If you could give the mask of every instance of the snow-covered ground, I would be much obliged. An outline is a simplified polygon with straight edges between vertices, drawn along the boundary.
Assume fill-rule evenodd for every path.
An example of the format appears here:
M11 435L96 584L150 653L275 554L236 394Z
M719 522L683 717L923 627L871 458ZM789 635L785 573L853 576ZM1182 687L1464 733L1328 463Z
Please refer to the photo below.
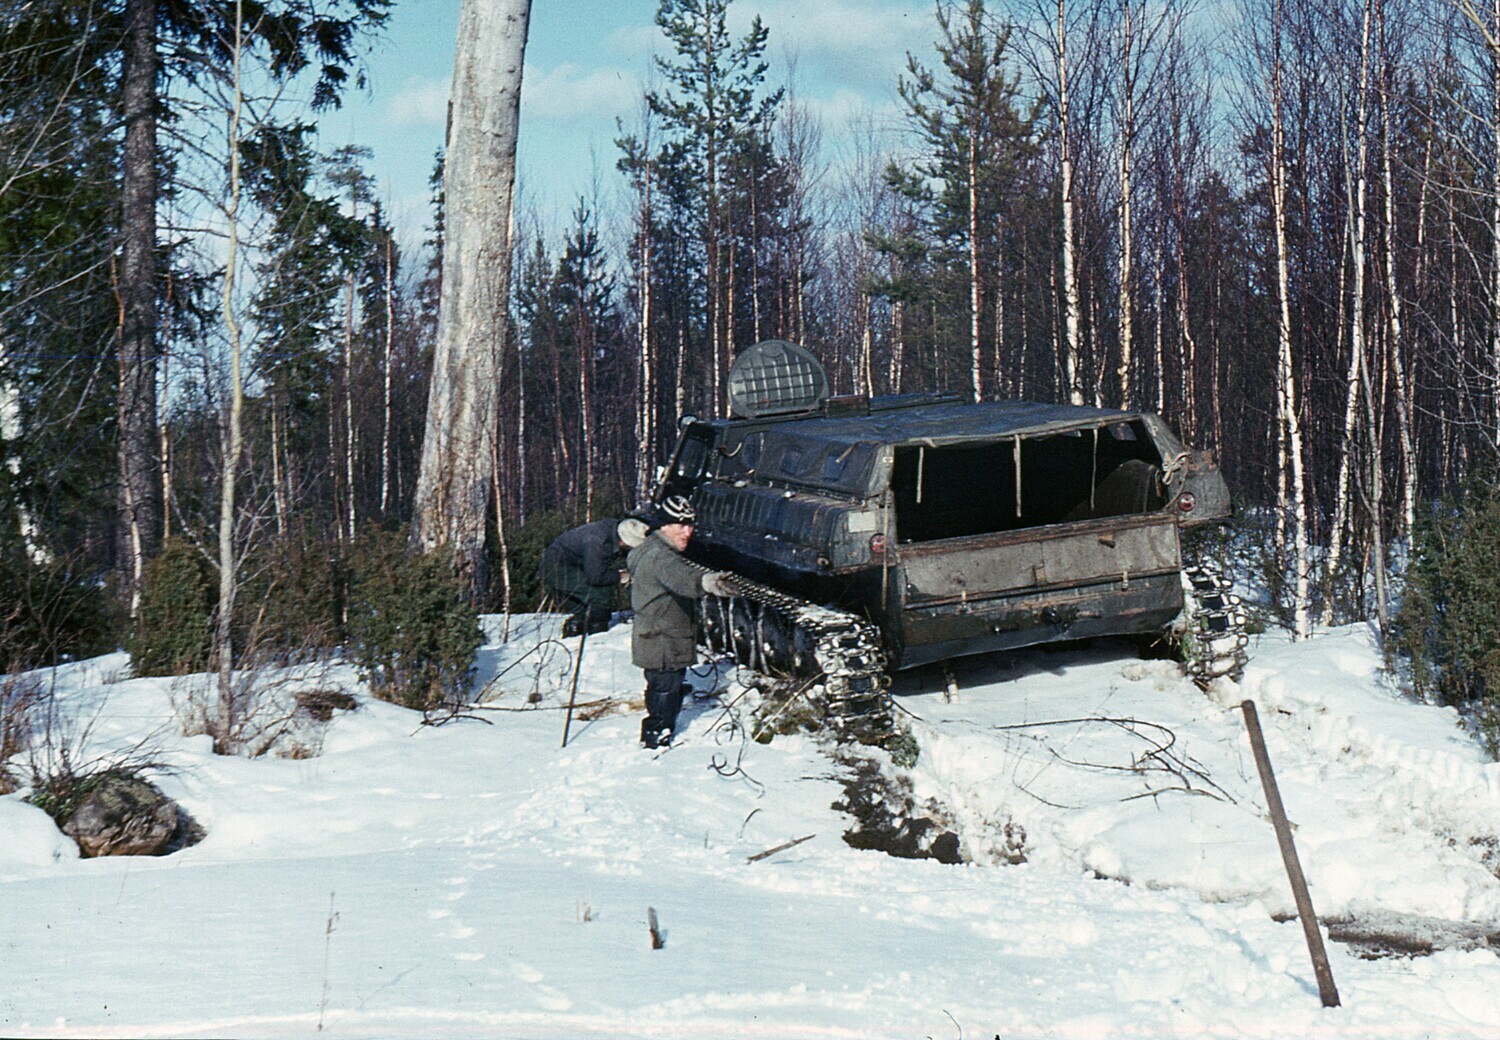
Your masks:
M171 683L128 679L123 655L68 666L49 678L92 727L95 748L133 743L153 731L178 772L157 781L208 830L204 842L169 857L82 860L45 815L14 794L0 799L0 1036L202 1036L721 1037L1500 1037L1500 956L1471 937L1500 933L1500 769L1460 732L1453 712L1409 703L1389 685L1363 628L1334 629L1298 645L1274 634L1259 639L1243 684L1202 693L1170 663L1135 659L1124 643L959 661L951 701L936 669L902 675L895 689L921 747L913 791L962 836L966 863L952 866L849 848L841 764L805 735L748 743L721 706L739 687L688 704L683 742L659 755L636 748L639 711L598 712L604 699L639 697L625 626L589 640L577 699L587 707L560 748L573 641L537 644L538 622L521 621L480 653L487 708L439 726L369 697L331 723L319 758L224 759L171 725ZM1343 942L1328 946L1343 1006L1322 1008L1238 707L1255 699L1319 915L1447 946L1428 956L1361 957ZM665 945L652 949L647 908L654 910ZM360 693L349 672L320 677ZM761 859L756 854L810 834L811 839Z

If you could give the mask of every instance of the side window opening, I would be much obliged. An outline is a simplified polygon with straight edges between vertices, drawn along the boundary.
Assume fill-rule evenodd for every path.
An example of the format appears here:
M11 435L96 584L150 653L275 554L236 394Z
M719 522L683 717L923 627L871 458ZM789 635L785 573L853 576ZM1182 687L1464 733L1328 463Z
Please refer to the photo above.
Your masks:
M920 542L1009 531L1089 519L1154 511L1164 505L1159 489L1159 459L1149 438L1132 423L1119 423L1109 427L1087 428L1034 437L1006 438L979 444L897 447L891 482L897 513L897 539L901 542Z
M713 434L709 430L696 428L699 424L692 424L681 436L662 490L663 495L677 494L690 495L704 478L708 467Z

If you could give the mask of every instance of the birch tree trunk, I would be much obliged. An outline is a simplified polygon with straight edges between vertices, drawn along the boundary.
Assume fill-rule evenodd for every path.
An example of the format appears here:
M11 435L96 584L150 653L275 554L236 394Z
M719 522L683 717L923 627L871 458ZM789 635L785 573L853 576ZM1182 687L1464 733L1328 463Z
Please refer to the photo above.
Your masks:
M484 592L486 523L495 463L494 449L511 267L511 224L522 71L531 0L463 0L460 10L444 180L446 231L437 338L415 507L414 541L424 552L446 544L452 548L457 571L476 600Z
M236 0L235 34L232 52L232 98L229 116L228 151L229 180L226 201L227 244L221 291L222 318L228 343L229 383L227 390L227 413L221 434L220 455L220 493L217 546L218 552L219 586L213 645L218 684L218 708L212 736L215 754L230 754L234 749L234 737L239 727L233 686L233 622L238 586L238 557L235 535L238 467L243 449L242 411L243 404L242 342L235 301L241 192L240 161L240 125L243 107L241 68L242 0Z
M1491 128L1493 139L1492 215L1491 224L1492 259L1490 312L1491 318L1491 370L1492 382L1489 395L1492 407L1491 419L1496 444L1500 444L1500 0L1493 0L1490 24L1486 31L1492 66Z
M639 307L637 330L639 358L636 426L637 464L635 479L635 495L637 500L642 500L653 483L657 430L655 373L656 366L652 343L653 312L652 281L654 275L651 226L653 172L648 162L642 174L636 266Z
M343 442L341 446L345 489L346 536L352 541L357 531L356 480L356 446L357 442L354 403L354 326L356 305L355 276L352 270L346 277L345 324L343 340Z
M1348 229L1351 287L1351 353L1346 382L1346 402L1335 503L1335 516L1330 536L1327 570L1328 591L1324 600L1322 622L1326 626L1333 622L1333 585L1342 561L1345 529L1350 523L1351 476L1356 448L1357 422L1366 347L1364 285L1366 249L1366 194L1368 71L1370 32L1369 4L1367 0L1363 21L1357 108L1356 145L1353 170L1346 172L1350 206Z
M1377 24L1381 55L1382 173L1384 187L1386 283L1388 321L1387 366L1394 384L1402 474L1399 537L1409 537L1414 527L1417 478L1416 455L1411 417L1411 403L1406 376L1404 355L1402 299L1398 283L1397 217L1394 199L1392 107L1394 103L1394 86L1386 35L1385 0L1377 0Z
M967 166L967 249L969 269L970 338L971 364L971 388L975 402L984 400L982 351L980 334L982 301L981 292L981 269L979 251L979 191L978 184L979 154L978 127L972 124L968 127L966 160ZM979 118L977 112L973 118Z
M385 248L383 269L384 277L385 322L383 352L383 361L380 510L383 519L388 513L391 501L393 444L393 367L395 334L394 237L387 237L384 244Z
M1279 438L1283 446L1278 486L1282 499L1278 516L1292 515L1294 584L1293 603L1294 632L1299 639L1311 635L1308 542L1304 445L1300 419L1296 369L1292 353L1289 274L1290 260L1286 231L1286 169L1284 147L1283 96L1281 44L1282 2L1276 0L1273 25L1273 48L1271 82L1272 128L1272 194L1277 256L1278 316L1278 403Z
M6 372L9 365L7 348L4 341L0 339L0 442L5 448L4 465L14 481L22 474L21 458L13 451L22 434L22 416L20 396ZM17 530L30 560L38 564L49 562L49 554L41 544L35 519L26 503L18 499L16 505Z
M1119 101L1120 108L1119 153L1117 170L1119 195L1118 212L1118 334L1120 355L1117 373L1119 385L1119 407L1129 409L1132 405L1133 335L1133 294L1132 157L1135 133L1135 116L1134 109L1136 82L1133 49L1135 42L1132 20L1133 4L1126 0L1121 35Z
M1065 1L1058 0L1056 11L1056 67L1058 87L1058 122L1062 217L1063 288L1065 299L1065 334L1063 348L1064 375L1069 401L1076 405L1084 405L1085 401L1081 379L1080 333L1082 315L1077 273L1073 159L1070 141L1071 128L1070 123L1066 42Z

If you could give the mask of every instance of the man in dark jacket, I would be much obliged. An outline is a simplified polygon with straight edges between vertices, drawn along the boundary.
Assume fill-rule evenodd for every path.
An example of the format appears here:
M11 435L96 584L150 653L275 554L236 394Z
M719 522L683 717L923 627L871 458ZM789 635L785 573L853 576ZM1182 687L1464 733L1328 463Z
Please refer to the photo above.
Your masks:
M640 544L649 529L644 522L634 517L622 520L604 519L571 529L558 536L544 551L541 566L541 576L558 610L571 614L562 629L565 636L604 631L608 625L628 550Z
M723 575L693 565L682 555L691 536L695 517L690 503L681 496L669 496L651 518L652 532L628 557L633 614L632 662L644 671L646 683L646 715L641 728L641 744L648 748L667 746L671 742L685 693L685 671L695 660L695 607L704 594L727 595Z

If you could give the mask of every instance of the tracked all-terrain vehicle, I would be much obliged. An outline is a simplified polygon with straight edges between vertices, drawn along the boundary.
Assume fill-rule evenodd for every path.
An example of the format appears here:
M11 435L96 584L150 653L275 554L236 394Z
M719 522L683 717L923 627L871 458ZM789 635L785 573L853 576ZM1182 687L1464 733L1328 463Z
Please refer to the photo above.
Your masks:
M731 419L706 421L687 418L652 496L689 495L698 517L689 556L706 567L730 572L735 595L704 600L700 637L712 653L731 655L758 672L819 680L831 720L878 730L889 721L889 672L965 655L1106 635L1162 635L1181 647L1190 673L1200 681L1239 673L1245 662L1244 614L1223 576L1203 562L1183 560L1182 531L1229 515L1228 487L1208 454L1185 447L1155 414L1015 401L971 403L943 394L832 398L823 368L808 351L790 342L768 341L741 353L729 375Z

